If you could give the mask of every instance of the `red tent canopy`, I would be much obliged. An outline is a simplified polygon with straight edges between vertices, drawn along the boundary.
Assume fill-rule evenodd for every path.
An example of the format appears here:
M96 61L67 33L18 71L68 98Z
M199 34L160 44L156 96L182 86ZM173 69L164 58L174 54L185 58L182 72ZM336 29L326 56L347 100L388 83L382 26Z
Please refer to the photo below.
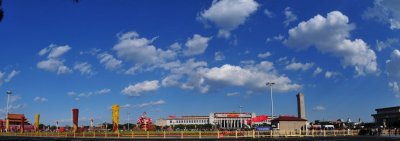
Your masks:
M252 122L262 122L268 119L268 116L264 115L259 115L261 116L257 116L254 118L252 118Z

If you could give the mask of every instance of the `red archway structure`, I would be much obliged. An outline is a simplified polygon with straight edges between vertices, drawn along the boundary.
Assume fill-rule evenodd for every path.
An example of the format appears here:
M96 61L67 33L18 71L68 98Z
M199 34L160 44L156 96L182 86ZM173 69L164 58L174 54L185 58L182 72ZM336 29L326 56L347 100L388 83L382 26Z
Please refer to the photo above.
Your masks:
M20 132L23 133L24 131L24 127L25 123L29 123L28 122L27 120L23 114L8 114L7 118L9 122L9 125L18 125L19 123L20 127Z

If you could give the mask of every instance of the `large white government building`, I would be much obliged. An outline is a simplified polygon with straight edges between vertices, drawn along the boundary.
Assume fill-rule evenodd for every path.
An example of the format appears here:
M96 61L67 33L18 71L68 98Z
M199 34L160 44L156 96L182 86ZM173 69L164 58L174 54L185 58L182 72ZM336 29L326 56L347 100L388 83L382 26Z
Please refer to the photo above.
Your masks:
M206 124L217 125L221 128L228 129L233 129L250 127L251 124L247 121L252 121L252 119L256 118L256 114L254 113L240 113L232 112L228 113L210 113L209 116L183 116L179 118L173 117L157 119L156 124L158 126L165 126L186 125L202 125ZM263 121L266 122L268 121Z

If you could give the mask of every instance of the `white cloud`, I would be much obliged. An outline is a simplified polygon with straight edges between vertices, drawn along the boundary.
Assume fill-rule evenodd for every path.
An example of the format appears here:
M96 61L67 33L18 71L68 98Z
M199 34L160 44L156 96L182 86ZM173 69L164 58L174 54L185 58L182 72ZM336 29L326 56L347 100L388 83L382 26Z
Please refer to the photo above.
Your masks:
M399 98L400 98L400 84L398 82L394 81L390 82L389 81L388 85L392 90L395 94L396 97Z
M313 76L317 76L319 74L323 71L323 69L319 67L318 67L314 70L313 75Z
M194 33L193 38L189 38L185 44L186 47L184 51L183 52L185 56L189 56L198 55L204 53L207 47L208 47L208 42L213 38L211 37L204 37L200 35Z
M267 81L276 82L275 90L279 92L283 92L300 89L302 85L294 84L289 78L285 76L281 76L275 72L275 70L271 62L264 61L254 66L250 66L243 68L239 66L235 66L228 64L226 64L220 67L214 67L210 69L205 70L203 75L206 79L205 82L211 86L220 88L222 86L241 86L246 88L250 90L257 90L261 91L265 89L265 84Z
M4 73L0 71L0 87L3 83L3 81Z
M67 95L74 98L74 99L78 101L82 99L80 98L88 98L95 95L102 95L107 94L111 92L111 89L105 88L103 89L102 89L92 92L93 91L86 92L82 92L78 93L74 91L67 92Z
M340 73L331 71L326 71L325 74L325 78L330 79L328 78L333 78L335 76L340 75Z
M382 41L376 40L376 47L378 51L381 51L386 48L392 48L392 46L399 43L399 40L396 38L389 38L385 41Z
M13 103L14 103L19 100L21 99L21 97L17 95L11 95L9 100L10 104Z
M54 44L50 44L49 47L45 48L39 51L41 52L37 53L41 56L42 56L48 53L47 59L48 58L58 58L60 57L71 49L71 47L67 45L61 46L56 45Z
M356 72L357 76L364 75L367 73L376 73L379 71L378 69L375 52L369 48L367 44L363 40L359 39L355 39L354 41L349 40L350 34L349 32L354 29L354 25L348 23L349 21L347 16L338 11L334 11L327 14L327 18L320 15L314 17L307 21L304 21L298 24L298 26L293 28L289 30L289 38L284 41L284 44L290 47L301 49L306 49L311 46L315 46L317 49L323 53L328 53L340 58L342 63L344 67L349 66L353 66Z
M94 73L92 69L92 67L89 63L85 62L78 62L77 64L76 62L73 68L73 69L77 70L83 75L93 75Z
M161 105L166 103L167 102L163 100L159 100L157 101L152 101L139 104L133 105L129 104L121 105L120 108L123 109L139 108L149 107L154 106ZM107 109L111 109L111 105L110 107Z
M106 89L102 89L95 92L97 94L106 94L111 92L111 89L105 88Z
M290 7L286 7L283 12L285 16L285 18L284 25L287 26L292 22L296 21L297 20L297 16L293 13L291 8Z
M325 111L327 109L325 107L321 106L317 106L312 109L315 111Z
M37 63L37 67L40 69L41 69L52 72L57 72L57 74L62 74L71 73L72 71L71 69L64 65L64 60L60 59L61 56L66 53L71 49L71 47L67 45L61 46L59 46L52 44L48 47L43 49L38 53L41 57L42 56L48 53L47 60L44 60Z
M47 98L43 97L38 97L38 96L34 98L33 101L36 102L46 102L49 100Z
M134 85L129 85L129 86L124 88L122 91L123 94L129 96L139 96L146 92L154 91L158 89L160 87L159 85L159 81L157 80L154 80L150 81L145 81L138 83Z
M136 106L140 108L146 107L160 105L167 103L163 100L159 100L157 101L153 101L145 103L143 103Z
M231 93L227 93L226 96L230 97L233 96L237 96L241 94L238 92L233 92Z
M268 18L272 18L274 15L270 10L266 9L264 9L264 13Z
M156 38L154 38L150 40L146 38L140 38L138 33L137 33L133 31L117 35L119 39L118 43L112 48L117 52L118 57L120 57L136 65L155 65L160 63L164 63L166 60L170 60L175 58L176 57L176 53L174 51L168 50L157 49L152 43ZM118 64L118 60L117 62L113 62Z
M38 62L37 66L40 70L41 69L52 72L57 72L57 74L63 74L70 73L73 71L70 69L66 66L65 67L63 61L54 59L48 59L50 60L46 60Z
M14 77L20 73L20 71L14 70L12 70L12 71L8 73L8 76L6 72L1 72L0 70L0 87L3 83L7 82L6 83L11 81Z
M100 61L100 63L104 65L107 70L115 70L121 67L122 65L122 61L115 58L110 54L106 52L100 54L98 54L97 57Z
M265 89L265 82L269 80L277 83L276 87L278 92L283 92L295 90L303 86L293 83L289 78L283 75L279 75L274 67L272 62L264 61L257 64L253 63L247 64L243 67L226 64L220 67L207 68L207 63L202 61L197 62L193 59L189 59L184 63L177 62L165 69L170 71L170 74L161 81L163 86L170 87L174 86L178 87L182 89L193 89L197 90L202 93L206 93L211 90L215 90L222 89L225 87L242 87L249 90L256 91L261 91Z
M8 108L9 110L9 113L13 113L17 112L26 107L28 106L25 104L10 104ZM0 109L0 115L1 117L5 117L7 110L7 108L5 107L4 107Z
M69 96L75 96L76 94L76 92L72 91L71 91L66 94Z
M223 53L219 51L214 53L214 58L216 61L220 61L225 60L225 57Z
M171 45L170 46L171 49L174 50L179 50L183 47L182 46L180 43L176 42Z
M263 59L268 57L272 55L271 54L270 52L264 52L266 53L261 53L257 55L258 58L262 58Z
M295 62L291 62L291 63L285 66L285 70L290 70L295 71L299 70L304 71L308 70L313 67L314 63L303 63Z
M396 0L376 0L374 1L374 5L373 7L369 7L365 12L364 11L363 18L368 19L374 19L379 22L387 24L390 24L390 29L394 30L395 29L400 29L400 1Z
M386 70L388 75L391 80L400 80L400 51L396 49L396 50L393 51L390 56L390 60L387 60L386 63Z
M126 105L121 105L120 108L123 109L128 109L132 108L131 104L124 104ZM111 109L111 108L112 107L108 108Z
M210 8L200 13L198 19L206 23L208 21L212 22L213 23L219 28L218 37L230 38L230 31L234 30L235 29L240 25L244 24L246 20L250 15L256 11L259 5L256 1L252 0L221 0L217 1L213 1L213 2Z
M389 87L395 92L396 96L396 97L400 97L400 92L399 88L400 82L400 51L396 49L396 50L393 51L390 56L390 60L387 60L386 63L386 70L389 80Z
M8 75L6 79L5 78L5 82L10 82L14 77L20 73L20 71L12 70Z
M280 34L276 36L271 37L273 38L269 37L267 38L266 41L267 43L273 41L280 41L284 39L283 35Z

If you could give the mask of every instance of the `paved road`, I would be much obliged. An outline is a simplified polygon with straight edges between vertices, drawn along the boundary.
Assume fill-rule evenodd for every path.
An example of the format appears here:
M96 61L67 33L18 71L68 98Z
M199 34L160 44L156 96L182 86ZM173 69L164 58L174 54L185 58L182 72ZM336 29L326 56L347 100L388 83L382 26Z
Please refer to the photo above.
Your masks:
M400 141L400 137L381 137L361 136L356 136L354 137L317 137L313 138L313 137L292 138L267 138L253 139L249 138L245 139L218 139L221 140L234 140L241 141L239 140L269 141ZM86 139L80 138L49 138L29 137L7 137L1 136L0 140L21 141L40 141L45 140L56 141L89 141L93 140L100 141L123 141L132 140L130 139L106 139L96 138L98 139L90 138ZM179 139L149 139L152 140L181 140ZM147 140L144 138L135 138L135 140ZM200 140L198 139L182 139L185 140ZM217 140L215 139L200 139L203 140Z

